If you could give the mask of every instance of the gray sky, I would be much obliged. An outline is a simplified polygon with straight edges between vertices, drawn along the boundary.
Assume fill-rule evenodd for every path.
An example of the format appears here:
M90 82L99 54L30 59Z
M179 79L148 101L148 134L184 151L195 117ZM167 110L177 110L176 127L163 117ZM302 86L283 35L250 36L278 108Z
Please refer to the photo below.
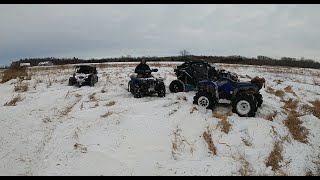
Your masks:
M12 62L21 58L38 57L70 57L87 58L118 57L128 55L135 56L178 56L180 50L185 49L195 55L240 55L250 57L261 55L277 58L285 56L300 58L302 56L320 61L320 5L250 5L244 4L230 5L206 4L176 5L152 4L148 5L134 4L130 5L98 4L69 5L65 4L57 5L38 5L34 4L26 5L10 5L0 4L0 65L8 65Z

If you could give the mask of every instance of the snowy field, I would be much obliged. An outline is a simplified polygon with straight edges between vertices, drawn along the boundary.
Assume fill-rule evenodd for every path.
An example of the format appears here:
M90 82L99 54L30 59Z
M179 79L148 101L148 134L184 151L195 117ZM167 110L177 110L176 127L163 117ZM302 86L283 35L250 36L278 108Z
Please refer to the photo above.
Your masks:
M152 68L160 68L154 75L164 77L167 88L166 97L160 98L156 96L136 99L126 90L129 76L134 70L136 63L110 63L98 65L99 81L95 87L84 86L80 88L68 86L68 79L74 70L68 66L40 67L28 68L31 80L12 80L0 85L0 175L135 175L150 175L154 176L181 175L300 175L320 175L320 121L319 112L320 88L320 70L277 67L234 65L220 64L224 69L237 73L244 82L256 76L265 77L267 86L261 90L264 101L255 118L245 118L231 113L231 105L220 104L215 111L201 109L192 103L195 92L170 93L168 86L175 77L173 69L177 63L149 63ZM11 99L17 101L10 104Z

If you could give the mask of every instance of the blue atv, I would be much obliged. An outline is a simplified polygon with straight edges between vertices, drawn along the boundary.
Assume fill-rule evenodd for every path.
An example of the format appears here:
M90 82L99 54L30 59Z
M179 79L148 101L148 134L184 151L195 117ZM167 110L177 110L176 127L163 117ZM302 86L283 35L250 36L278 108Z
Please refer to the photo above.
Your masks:
M165 97L166 94L166 90L165 85L162 78L156 78L151 75L151 72L158 72L158 69L153 69L151 70L147 70L143 71L143 70L137 72L138 74L142 74L143 76L144 77L139 77L136 75L131 75L130 77L131 79L128 84L128 91L132 93L133 94L135 98L140 98L144 95L151 95L157 93L158 96L161 97Z
M205 108L213 110L218 104L220 99L223 99L231 101L232 107L232 112L237 114L241 117L254 117L257 111L257 108L261 106L263 102L263 98L259 91L265 83L265 79L257 77L248 82L238 82L228 78L223 77L215 81L210 81L206 80L199 82L198 87L198 91L194 97L193 103Z
M239 81L238 76L235 74L225 70L221 68L214 64L209 64L208 62L202 61L189 61L177 66L174 70L174 71L177 77L177 79L172 81L169 86L169 90L173 93L181 92L196 91L197 91L197 86L200 81L218 79L222 77L227 77L232 79L235 81Z

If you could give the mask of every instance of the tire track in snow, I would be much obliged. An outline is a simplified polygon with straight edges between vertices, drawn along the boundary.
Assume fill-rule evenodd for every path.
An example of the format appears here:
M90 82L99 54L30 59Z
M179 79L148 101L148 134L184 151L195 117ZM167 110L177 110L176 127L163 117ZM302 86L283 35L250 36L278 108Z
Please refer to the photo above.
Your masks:
M84 96L89 94L93 91L83 91L83 89L77 89L73 91L69 90L64 98L61 98L60 101L62 101L69 100L66 106L58 106L62 104L62 103L58 101L53 109L56 109L57 112L55 116L51 119L52 121L48 123L44 124L45 134L41 141L39 146L36 151L36 153L40 155L37 156L37 160L32 166L32 170L28 170L32 172L31 175L36 174L44 167L46 166L46 159L48 156L46 151L46 147L50 142L52 139L54 133L55 133L56 129L62 122L68 118L68 115L76 105L77 104L81 101ZM74 96L77 94L81 95L77 97ZM64 89L57 89L58 91ZM76 97L74 99L71 97Z

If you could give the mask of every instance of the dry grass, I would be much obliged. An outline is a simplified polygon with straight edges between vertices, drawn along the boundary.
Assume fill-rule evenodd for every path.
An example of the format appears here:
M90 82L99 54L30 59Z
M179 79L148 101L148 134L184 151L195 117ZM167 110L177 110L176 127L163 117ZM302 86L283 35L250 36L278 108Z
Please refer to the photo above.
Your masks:
M222 129L223 132L227 134L229 133L231 125L228 120L228 115L229 115L228 113L214 112L213 115L213 117L217 118L221 120L219 123L221 125Z
M267 93L274 94L274 90L275 91L272 87L268 86L267 85L266 91Z
M42 120L45 124L46 123L52 122L53 121L49 118L51 117L46 117Z
M249 176L251 173L249 167L250 164L249 163L242 155L238 160L241 162L241 166L239 170L240 171L238 171L241 176Z
M248 139L242 138L242 142L247 146L252 146L252 143L253 139L251 138L250 142Z
M105 93L107 91L103 88L101 91L101 93Z
M6 106L16 106L17 102L21 102L23 99L20 95L19 93L18 95L14 97L8 102L3 105Z
M198 110L197 107L193 107L190 111L190 114L193 114L194 111Z
M94 93L88 96L89 100L93 102L97 101L96 96L95 98L96 93Z
M67 106L68 107L66 107L61 111L60 116L61 117L68 115L71 111L74 106L82 99L80 98L78 98L78 100L72 104Z
M310 101L310 102L315 108L320 109L320 100L316 100L314 101Z
M277 97L283 98L283 97L285 94L286 93L282 90L278 90L274 92L274 95L279 96Z
M1 69L0 72L0 83L2 81L3 73Z
M87 147L81 144L76 143L74 146L75 151L76 150L80 150L81 153L87 153L88 152Z
M272 82L276 82L277 84L277 85L282 83L284 81L280 80L275 80Z
M311 172L313 171L308 170L305 175L306 176L313 176L315 175Z
M247 162L246 160L247 164L242 165L239 170L238 172L239 172L241 176L249 176L250 174L249 175L249 170L247 166L249 165L248 160Z
M180 152L182 148L181 148L183 145L183 143L180 132L181 132L181 129L179 129L178 126L174 132L173 131L174 139L172 142L172 147L170 148L172 148L171 152L172 156L176 161L177 158L177 154L179 154L179 152Z
M180 154L186 147L187 144L189 148L189 152L193 155L194 150L195 152L194 143L196 142L190 143L188 142L185 137L181 135L181 131L182 131L177 125L176 130L173 131L174 138L172 142L171 151L172 156L174 160L177 160L177 155L181 155Z
M31 79L31 78L28 74L26 70L26 68L18 67L14 67L10 68L4 71L3 74L2 78L1 83L4 83L12 79L20 78L21 79Z
M284 91L288 93L294 93L292 89L292 86L286 86L288 87L284 88Z
M313 115L320 119L320 100L316 100L314 101L310 101L310 102L314 107L313 106L312 111Z
M75 97L78 98L82 97L83 96L79 94L75 94Z
M43 80L42 79L38 79L37 77L36 82L36 84L43 83Z
M314 85L319 86L320 86L320 81L316 80L318 79L313 78L313 81Z
M175 109L171 111L170 111L168 115L170 116L177 112L179 110Z
M178 95L177 100L180 100L187 101L187 100L186 96L179 96Z
M73 138L77 141L79 141L79 132L81 132L81 130L77 127L74 132L72 138Z
M308 143L308 137L309 131L305 127L301 126L302 122L298 117L298 113L295 111L290 111L288 114L287 118L284 122L287 127L289 130L294 139L300 142L304 143Z
M279 164L283 159L282 153L283 149L282 144L281 146L280 142L276 142L274 145L273 149L270 154L268 158L267 157L266 165L267 167L271 166L273 171L275 171L279 170L280 166Z
M100 116L102 117L100 118L106 118L114 113L109 111L105 114Z
M73 71L75 67L75 65L54 65L56 66L48 67L33 67L32 70L33 73L43 74L47 74L47 75L51 74L62 73L68 73L68 74L72 72L70 71Z
M133 67L138 66L136 65L140 63L138 61L135 65L135 63L130 63L114 64L109 63L107 64L97 64L96 67L99 68L103 69L106 68L112 68L127 67Z
M239 156L237 156L234 154L230 156L237 162L240 162L241 165L238 171L238 173L242 176L247 176L254 175L252 170L250 168L250 163L245 159L243 155L239 154Z
M291 98L287 101L283 100L281 101L285 103L283 107L285 110L292 110L290 111L296 110L299 102L298 100L294 100Z
M48 80L46 81L47 87L48 88L52 86L52 83L53 79L51 79L48 75Z
M268 115L267 115L265 119L270 120L268 121L273 121L277 114L277 113L275 110L274 112Z
M115 101L110 101L110 102L105 105L107 106L111 106L115 105Z
M264 72L268 72L278 74L290 73L295 74L298 72L297 69L289 67L282 67L277 66L273 67L265 67L261 68L260 72L261 71Z
M275 175L278 176L288 176L288 174L284 171L282 169L278 169L280 170L277 170Z
M297 96L295 92L292 90L292 86L288 86L285 88L284 89L285 92L293 94L295 96Z
M213 142L212 137L211 131L210 131L208 126L205 132L204 130L203 137L206 142L207 142L209 151L214 155L215 155L218 153L216 152L217 150Z
M320 119L320 100L314 100L316 101L312 101L308 102L310 103L314 106L310 106L306 104L303 105L302 108L305 112L310 112L316 117L319 119Z
M28 90L28 83L24 83L20 82L18 84L14 86L14 91L17 92L27 92Z
M285 94L286 93L282 90L277 90L275 91L272 87L268 86L266 90L267 93L276 95L277 96L281 98L283 98L283 97Z
M69 114L74 106L75 105L70 105L72 106L68 106L62 110L61 115L61 116L65 116Z

